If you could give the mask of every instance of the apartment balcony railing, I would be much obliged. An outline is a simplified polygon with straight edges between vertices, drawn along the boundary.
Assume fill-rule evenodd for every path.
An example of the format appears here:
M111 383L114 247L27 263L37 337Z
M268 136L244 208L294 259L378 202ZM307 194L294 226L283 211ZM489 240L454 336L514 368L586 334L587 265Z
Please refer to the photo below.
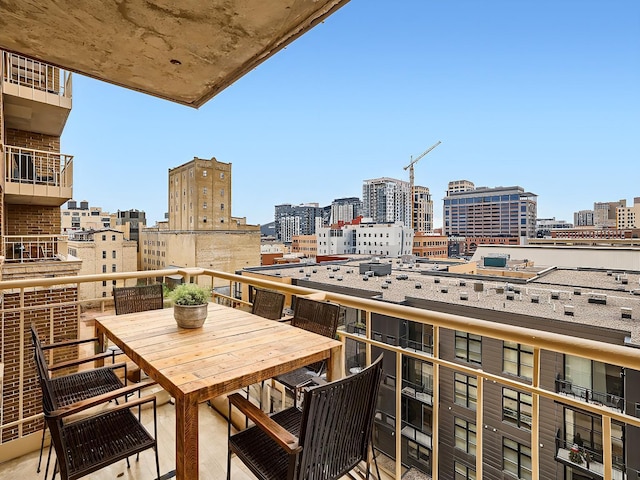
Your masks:
M19 88L22 92L31 90L70 99L72 94L72 73L46 63L16 54L7 52L2 52L3 80L8 84ZM31 93L30 95L37 96L37 93Z
M4 150L5 192L5 202L10 203L25 203L25 197L30 197L29 203L41 205L48 205L59 206L72 197L73 173L73 156L65 154L5 145Z
M604 477L604 465L603 452L601 448L592 448L565 441L559 438L556 441L556 458L560 461L578 470L584 470L599 477ZM625 468L624 459L620 456L612 455L613 468L611 477L615 480L621 480L625 478Z
M517 390L531 396L530 462L532 479L540 479L540 457L547 449L542 450L540 405L543 398L591 414L601 422L602 449L598 457L604 480L621 479L612 440L612 421L622 425L640 427L640 418L556 392L553 384L547 389L541 385L541 351L550 351L582 357L640 371L640 354L633 348L460 316L285 284L280 282L204 269L191 268L133 272L71 277L43 278L5 281L0 283L4 337L2 348L5 367L3 401L6 405L0 426L0 450L28 443L26 437L36 438L31 445L39 445L40 434L36 427L43 415L26 407L29 398L33 401L33 378L25 378L25 364L30 358L27 335L30 319L36 317L44 323L63 314L66 326L78 322L83 303L99 303L104 308L113 301L109 297L75 301L72 294L83 283L119 280L129 284L145 280L178 275L189 281L193 278L204 277L216 286L215 294L216 301L246 308L249 286L280 291L289 296L310 294L363 312L366 328L363 336L340 329L339 335L345 345L354 341L365 345L365 363L371 363L374 352L382 351L396 360L386 364L385 389L394 392L395 402L391 412L381 413L379 418L386 417L399 419L388 424L395 444L388 472L393 478L400 479L403 473L403 439L412 438L431 445L431 477L439 478L441 440L440 411L439 399L441 395L440 377L446 370L477 378L474 392L477 408L469 413L475 416L475 478L483 478L483 439L485 432L484 412L496 406L485 404L484 385L495 384ZM531 346L533 350L533 374L531 382L484 371L471 365L450 361L441 356L440 339L444 330L458 330L482 336ZM402 421L402 394L407 385L403 380L403 360L405 356L431 364L433 383L430 430L426 432ZM433 338L433 354L410 350L373 339L371 324L373 314L429 325ZM554 450L555 456L562 458L568 446L559 442ZM9 336L16 342L18 352L7 352ZM67 295L54 295L48 291L64 291ZM20 360L8 365L11 358ZM343 365L347 365L349 359L343 358ZM343 352L354 350L343 347Z
M429 386L419 384L403 379L402 384L403 387L401 391L402 394L408 397L413 398L425 404L429 405L433 405L433 389L431 385Z
M574 385L572 381L560 379L556 379L556 392L561 393L582 399L586 402L606 406L617 409L622 413L624 410L624 397L610 393L594 391L591 389L577 385Z
M10 263L21 263L48 260L59 260L59 254L66 255L67 251L67 243L68 237L65 235L26 235L22 236L3 236L4 242L5 262Z

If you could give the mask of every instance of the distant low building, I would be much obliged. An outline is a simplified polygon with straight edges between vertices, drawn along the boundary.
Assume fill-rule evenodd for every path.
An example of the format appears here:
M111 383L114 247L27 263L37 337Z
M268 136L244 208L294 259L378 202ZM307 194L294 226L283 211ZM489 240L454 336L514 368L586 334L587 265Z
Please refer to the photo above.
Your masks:
M82 201L78 204L74 199L67 202L67 208L61 208L61 233L67 233L80 230L95 230L105 228L114 228L116 224L116 219L108 212L103 211L101 207L90 207L88 201Z
M419 232L414 235L413 253L416 257L423 258L448 258L448 237L441 235L428 234L423 232Z

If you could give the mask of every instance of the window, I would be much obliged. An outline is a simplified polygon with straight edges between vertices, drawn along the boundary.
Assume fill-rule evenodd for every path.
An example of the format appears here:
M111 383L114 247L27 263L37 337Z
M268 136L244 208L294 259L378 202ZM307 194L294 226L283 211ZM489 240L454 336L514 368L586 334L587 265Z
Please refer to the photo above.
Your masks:
M107 267L106 265L102 265L102 271L103 273L107 273Z
M106 281L103 281L102 284L103 287L106 287L107 283Z
M532 478L531 467L531 449L512 440L507 438L503 438L503 470L512 474L520 479L529 480Z
M476 427L475 423L456 417L455 420L454 430L455 442L455 447L471 455L475 455L476 451Z
M205 215L203 218L203 223L206 223L207 222L207 218Z
M203 209L206 209L207 207L207 202L203 202Z
M477 400L477 377L469 376L459 373L454 373L454 379L455 403L470 409L476 410Z
M112 280L112 285L115 286L116 286L116 280Z
M224 209L224 203L221 203L220 206L221 211L225 210Z
M115 259L117 254L116 255L116 251L114 249L112 252L112 258Z
M525 378L532 379L533 373L533 348L530 346L519 344L514 342L504 341L503 344L503 371L506 373Z
M531 430L532 405L532 398L530 394L520 392L507 388L503 388L503 421L510 423L520 428Z
M207 170L203 170L203 177L207 177Z
M116 241L116 235L114 235L116 234L112 235L111 239L112 241Z
M105 259L107 258L107 253L106 251L102 251L102 258Z
M482 337L478 335L466 333L467 332L456 331L455 336L455 356L456 358L470 363L481 364L481 341Z
M476 474L474 469L463 464L461 462L455 461L454 464L454 470L455 474L454 479L457 480L476 480Z
M102 235L102 241L106 241L106 235Z
M203 195L207 195L207 187L203 187Z
M224 179L224 172L221 172L220 175L220 179Z
M112 272L116 272L116 266L114 263L112 266Z

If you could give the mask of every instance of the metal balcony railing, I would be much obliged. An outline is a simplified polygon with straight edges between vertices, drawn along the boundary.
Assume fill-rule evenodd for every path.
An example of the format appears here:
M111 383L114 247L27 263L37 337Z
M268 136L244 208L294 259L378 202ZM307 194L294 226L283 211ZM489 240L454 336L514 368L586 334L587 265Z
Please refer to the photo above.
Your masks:
M606 406L617 409L621 412L624 412L624 397L610 393L602 392L597 392L588 388L573 384L572 381L560 379L556 379L556 392L561 393L582 399L587 402Z
M56 152L52 152L5 145L5 181L9 183L39 185L51 187L72 187L72 164L73 156Z
M71 72L56 67L33 59L9 52L2 52L3 77L4 81L22 87L30 88L67 98L71 98L72 89L71 80L72 76Z
M381 412L377 417L379 422L384 418L392 420L384 422L392 432L391 463L387 472L396 479L402 478L403 439L412 438L431 442L431 478L439 478L440 422L440 372L446 370L478 378L474 394L478 408L473 413L476 425L483 425L483 411L496 406L485 405L484 385L493 383L531 395L530 445L540 445L540 403L542 398L591 414L600 422L602 448L598 458L604 480L618 479L618 459L612 436L612 423L640 428L640 418L556 392L554 384L548 389L541 386L541 351L549 351L582 357L640 371L640 354L633 348L466 317L290 285L274 281L199 268L171 269L70 277L36 278L0 282L0 291L3 301L0 309L4 329L3 354L6 359L21 359L9 368L5 364L5 385L10 384L10 389L5 388L3 400L8 405L0 425L1 448L32 434L39 435L36 427L41 424L42 412L33 410L32 379L24 377L29 356L27 334L30 320L37 317L39 322L51 322L51 333L62 324L52 324L54 318L63 316L62 325L77 325L83 305L88 303L101 304L103 309L113 301L107 297L77 301L77 286L87 283L110 284L113 280L131 285L139 281L181 276L187 281L195 279L213 283L215 301L246 309L249 286L279 291L289 296L314 294L314 298L321 298L361 312L366 326L364 335L338 330L344 345L354 341L364 345L364 363L371 363L374 349L396 358L385 369L384 387L395 395L395 402L390 411ZM450 361L440 355L440 335L443 330L459 330L489 338L499 339L531 346L533 350L532 382L485 371L470 365ZM433 383L430 432L425 432L402 421L403 389L408 386L403 380L403 362L404 358L413 358L431 364ZM413 351L374 339L371 327L373 314L429 325L433 338L433 354ZM475 431L475 478L482 478L484 427ZM540 480L540 448L530 448L531 478ZM567 444L556 444L555 454L560 457ZM8 340L15 341L17 352L9 352ZM348 359L342 358L343 366L348 364ZM342 348L345 353L354 349Z
M25 235L23 236L3 236L4 242L5 262L10 263L20 263L47 260L59 260L58 254L66 255L67 251L67 243L68 237L64 235Z

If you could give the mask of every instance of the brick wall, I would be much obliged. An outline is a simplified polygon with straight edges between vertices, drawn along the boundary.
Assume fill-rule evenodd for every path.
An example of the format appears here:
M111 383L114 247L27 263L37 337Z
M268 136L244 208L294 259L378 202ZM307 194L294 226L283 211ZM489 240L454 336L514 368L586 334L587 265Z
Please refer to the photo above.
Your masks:
M13 146L33 149L54 152L60 152L60 137L33 132L26 131L7 128L6 133L5 144Z
M20 313L10 311L20 305L19 293L5 294L3 299L5 311L3 333L2 356L4 360L3 405L3 423L5 424L19 419L20 379L20 367L22 362L24 370L22 390L23 394L23 418L42 412L41 399L41 392L35 368L30 330L31 323L35 323L39 335L43 343L51 343L51 311L50 307L40 308L33 308L24 312L24 321L21 328ZM53 307L53 341L59 341L78 338L78 321L76 305ZM32 307L42 305L76 301L77 297L77 287L68 287L25 292L25 305ZM66 349L57 349L54 358L56 362L77 357L77 347ZM24 423L22 435L27 435L42 429L42 420ZM19 438L18 427L2 431L2 443ZM22 341L23 355L19 355Z
M61 233L61 223L60 208L53 206L44 206L20 204L7 204L5 207L6 235L35 235L39 234L50 235L56 235Z

